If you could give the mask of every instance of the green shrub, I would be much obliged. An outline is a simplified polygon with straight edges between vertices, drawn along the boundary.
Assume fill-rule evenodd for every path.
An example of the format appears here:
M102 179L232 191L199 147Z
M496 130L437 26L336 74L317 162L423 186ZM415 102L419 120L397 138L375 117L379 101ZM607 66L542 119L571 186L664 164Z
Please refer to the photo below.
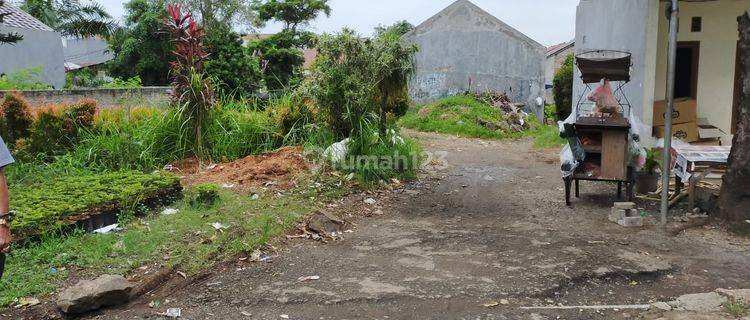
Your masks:
M2 105L2 118L0 121L0 133L7 144L12 145L19 139L27 138L30 134L30 128L33 122L33 119L29 110L30 108L28 103L19 93L9 93L5 95Z
M266 107L266 111L271 119L277 124L284 135L296 128L302 127L315 121L317 111L310 106L311 102L306 100L302 95L297 92L291 92L271 99Z
M40 234L56 230L71 223L70 218L80 214L91 214L120 209L128 205L169 195L173 195L175 190L179 190L179 179L171 175L145 174L137 172L125 171L109 173L67 176L35 184L21 186L11 185L10 196L13 200L13 206L17 211L17 215L11 224L12 231L18 235L29 235Z
M556 109L557 120L562 120L566 119L572 111L572 105L574 69L574 57L571 53L566 59L563 65L555 74L553 81L553 92Z
M40 90L52 88L44 79L42 66L37 66L26 69L15 70L6 75L0 76L0 90Z
M209 56L205 64L205 71L213 80L218 89L226 94L231 93L242 97L251 95L258 91L261 85L262 76L260 68L260 62L256 57L252 57L243 45L242 40L238 34L230 30L230 28L222 24L217 24L209 29L205 42L208 49Z
M214 205L218 201L220 197L219 192L220 190L218 185L212 183L198 184L188 191L187 199L192 207L209 207Z
M139 88L143 86L140 76L137 75L130 78L125 79L119 78L115 78L111 83L105 83L101 85L102 88L111 89L122 89L135 88Z
M55 156L63 154L71 150L79 141L81 133L92 128L97 109L95 101L90 99L84 99L75 104L67 106L50 106L38 112L36 119L31 127L29 140L19 152L27 158L49 161Z
M421 164L422 151L418 144L412 140L401 137L393 125L387 131L386 137L380 136L377 123L362 118L359 133L353 136L348 144L348 153L344 163L337 164L337 168L346 172L354 172L359 180L363 182L376 182L382 180L387 181L391 178L397 178L405 180L412 179L416 176Z

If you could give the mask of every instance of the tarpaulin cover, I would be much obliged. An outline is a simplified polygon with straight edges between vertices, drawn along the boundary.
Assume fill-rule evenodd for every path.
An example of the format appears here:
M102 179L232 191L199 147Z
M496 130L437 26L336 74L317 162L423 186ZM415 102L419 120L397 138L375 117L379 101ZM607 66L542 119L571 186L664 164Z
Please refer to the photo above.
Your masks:
M584 83L596 83L604 79L611 81L630 81L631 54L626 52L607 50L598 50L583 53L576 56L576 63L581 73L581 78Z

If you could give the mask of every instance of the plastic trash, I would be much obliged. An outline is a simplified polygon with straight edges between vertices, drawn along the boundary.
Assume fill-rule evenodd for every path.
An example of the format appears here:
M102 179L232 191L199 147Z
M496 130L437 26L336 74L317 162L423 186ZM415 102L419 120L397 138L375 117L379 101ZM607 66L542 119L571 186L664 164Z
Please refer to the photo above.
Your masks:
M614 96L612 88L608 80L604 80L603 84L596 88L588 97L589 101L595 102L598 112L605 113L616 113L620 107L620 104Z
M575 158L569 144L566 144L563 148L560 154L561 172L564 179L572 175L575 171L579 164L579 162Z
M119 227L119 224L113 224L95 230L92 232L99 234L107 234L113 232L115 232L121 230Z
M159 214L164 215L173 215L178 213L179 211L179 209L170 208L166 208Z
M348 152L348 145L350 142L350 138L347 138L339 142L333 144L324 150L323 154L324 158L335 164L340 163L344 161Z
M181 317L181 308L169 308L163 315L169 318L177 318Z

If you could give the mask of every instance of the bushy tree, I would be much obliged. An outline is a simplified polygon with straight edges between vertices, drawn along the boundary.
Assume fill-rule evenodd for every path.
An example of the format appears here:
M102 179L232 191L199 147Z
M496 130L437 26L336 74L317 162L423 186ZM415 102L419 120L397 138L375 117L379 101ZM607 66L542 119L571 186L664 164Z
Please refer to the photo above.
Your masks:
M566 59L561 67L555 74L553 81L553 95L556 106L558 120L562 120L568 117L572 111L572 104L574 72L574 58L571 53Z
M381 100L380 111L380 133L385 136L386 129L387 111L395 109L391 106L389 109L389 102L394 103L400 102L397 98L407 92L408 80L415 70L414 60L414 56L418 49L416 45L407 43L402 39L405 29L398 25L381 32L374 42L374 61L375 65L373 69L377 72L374 75ZM406 101L408 106L408 96Z
M225 93L238 94L244 96L257 92L260 86L261 77L260 64L259 60L251 55L245 48L238 34L232 32L228 26L217 24L208 31L205 43L209 55L205 64L205 71L213 80L218 89Z
M252 7L256 14L255 25L259 27L263 26L270 21L278 21L284 24L283 30L269 38L256 41L250 44L250 50L257 53L266 64L264 78L269 90L285 89L296 84L304 62L303 50L311 46L315 38L314 34L301 30L300 27L313 20L321 14L330 15L331 9L327 0L254 0Z
M115 58L109 62L110 73L116 77L127 79L138 75L142 80L143 84L148 86L159 85L165 85L169 82L168 78L169 70L169 62L173 61L172 52L173 47L169 40L169 36L164 30L162 22L166 16L166 8L162 1L138 0L131 0L126 6L125 27L115 30L109 41L109 46Z
M402 36L411 31L415 28L414 25L405 20L398 21L390 26L383 26L381 25L375 28L376 35L378 36L383 34L388 31L394 32L400 36Z
M23 38L20 34L16 33L0 33L0 45L5 44L13 44L17 42L22 40ZM5 18L11 14L6 12L7 13L0 13L0 25L4 24L3 23ZM6 6L5 1L1 0L0 0L0 7Z
M115 26L110 15L106 11L99 3L91 1L83 2L76 0L23 0L21 7L22 9L42 22L66 36L81 37L79 38L94 36L108 36Z
M312 41L313 35L309 33L294 33L288 30L284 30L268 38L252 42L248 46L248 50L261 58L264 62L263 76L266 87L270 90L280 90L289 88L295 84L304 63L303 49Z
M255 22L256 26L262 26L269 21L274 20L284 23L284 29L296 33L299 26L317 18L322 13L330 17L331 9L327 0L253 0L252 8L258 13Z
M373 40L362 38L351 30L345 29L338 35L322 35L318 41L319 54L313 67L311 79L311 91L318 107L324 112L330 126L339 138L347 137L360 131L363 118L379 119L381 132L385 134L386 113L394 108L389 103L392 99L405 91L408 78L414 70L413 57L417 50L415 46L403 42L397 30L386 32ZM379 110L379 116L375 115Z
M197 18L200 18L201 23L207 30L211 30L217 25L247 25L249 21L254 20L254 15L252 10L250 1L246 0L185 0L184 2Z

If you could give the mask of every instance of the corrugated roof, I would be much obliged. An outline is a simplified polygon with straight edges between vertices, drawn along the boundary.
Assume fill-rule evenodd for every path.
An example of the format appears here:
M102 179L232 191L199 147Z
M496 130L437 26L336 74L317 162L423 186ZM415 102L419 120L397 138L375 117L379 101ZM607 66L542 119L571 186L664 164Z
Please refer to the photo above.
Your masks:
M0 6L0 14L5 13L10 13L10 15L6 15L2 24L3 26L16 28L23 29L28 29L46 31L55 31L37 19L20 9L6 2L4 5Z

